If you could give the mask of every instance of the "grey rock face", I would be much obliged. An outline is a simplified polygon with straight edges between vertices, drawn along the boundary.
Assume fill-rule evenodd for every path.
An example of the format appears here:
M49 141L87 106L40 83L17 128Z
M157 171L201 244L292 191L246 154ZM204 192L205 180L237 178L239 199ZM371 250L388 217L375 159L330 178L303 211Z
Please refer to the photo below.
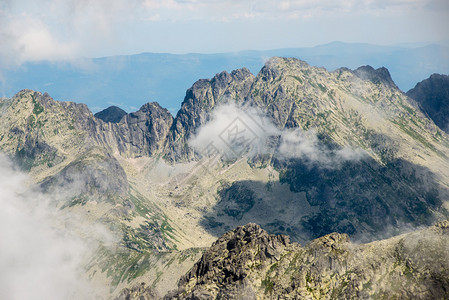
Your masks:
M289 243L288 236L273 236L264 231L256 224L248 224L227 233L215 242L206 252L203 256L185 276L179 280L180 291L179 295L180 299L216 299L216 290L209 292L205 289L201 288L201 285L206 285L213 282L219 289L218 294L219 299L228 298L233 299L237 299L244 295L248 297L247 299L255 299L255 295L250 286L251 285L247 278L255 265L260 269L279 260L282 252ZM189 285L194 282L197 285L190 291L183 290L185 286Z
M351 243L347 235L333 233L312 241L304 247L294 243L289 243L288 237L269 235L257 225L251 224L237 228L225 234L208 249L187 275L180 280L178 290L170 294L165 298L184 299L354 299L390 298L444 299L449 296L448 258L447 249L449 245L448 221L424 230L368 244L356 245Z
M123 197L127 196L129 186L126 174L116 159L111 155L97 148L93 148L80 156L65 167L56 175L46 179L41 185L45 190L54 192L61 191L68 193L73 197L83 197L95 195L95 196L106 199L110 201L119 197Z
M449 134L449 75L432 74L428 79L422 81L406 93L409 97L417 101L420 105L423 111L443 130Z
M62 102L54 101L49 95L27 90L23 90L15 96L10 104L11 109L22 111L27 114L19 117L28 121L19 128L15 121L11 119L10 130L11 134L16 136L15 140L20 141L16 151L21 151L27 140L29 144L37 141L41 144L45 143L51 146L54 142L53 135L60 137L69 138L74 136L73 130L77 131L77 143L72 139L72 148L77 147L76 152L98 146L113 151L117 151L125 156L131 157L156 155L164 149L169 131L173 122L173 118L169 112L155 103L148 103L144 105L136 112L124 115L118 123L104 121L98 118L94 117L86 105L69 102ZM26 148L25 152L30 154L31 149ZM47 147L50 152L55 150Z
M205 123L209 120L211 111L219 104L226 103L231 101L242 102L249 93L254 77L248 69L244 68L233 71L229 74L228 72L222 72L210 80L203 79L196 82L187 92L181 107L173 123L168 140L168 149L165 158L170 161L185 161L196 157L193 151L187 144L189 137L196 133L197 128Z
M160 299L156 292L152 288L145 285L145 283L142 283L130 288L125 288L115 300L153 300Z
M9 132L12 134L21 136L20 139L23 139L23 143L19 144L16 150L15 159L23 170L29 171L34 165L46 164L49 168L50 167L63 161L63 157L57 154L57 149L48 144L47 143L44 138L40 137L38 132L27 132L26 134L18 128L14 128Z
M119 123L123 116L128 115L125 111L120 108L116 106L111 106L93 115L96 117L104 121L104 122Z
M113 134L117 142L118 149L122 152L132 154L135 156L149 156L154 155L160 152L164 149L171 126L173 122L173 118L167 109L162 108L159 104L154 102L143 105L137 112L131 113L123 117L120 123L116 126L112 127Z
M366 66L362 66L353 71L355 75L363 80L368 80L374 83L375 84L381 84L381 83L393 88L397 88L396 84L394 83L388 70L384 67L383 67L376 69L368 65Z

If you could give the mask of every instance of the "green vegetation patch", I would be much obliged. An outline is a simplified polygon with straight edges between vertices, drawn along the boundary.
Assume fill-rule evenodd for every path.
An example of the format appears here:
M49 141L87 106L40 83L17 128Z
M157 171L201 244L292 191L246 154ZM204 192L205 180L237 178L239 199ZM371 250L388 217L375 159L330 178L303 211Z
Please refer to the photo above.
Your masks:
M37 116L44 111L44 107L35 99L34 95L30 96L32 97L33 109L33 114L35 114Z
M323 85L319 83L317 85L320 90L324 93L328 92L327 91L327 88Z
M442 157L446 158L445 154L438 150L431 144L420 134L407 125L405 120L402 118L398 119L400 120L391 120L391 122L399 126L400 129L415 140L419 142L429 149L437 154Z
M270 293L271 294L273 290L274 284L271 280L270 277L266 277L265 279L261 281L261 287L264 288L264 293L266 294Z
M292 78L293 78L299 82L301 84L303 84L303 81L300 77L292 75L287 75Z

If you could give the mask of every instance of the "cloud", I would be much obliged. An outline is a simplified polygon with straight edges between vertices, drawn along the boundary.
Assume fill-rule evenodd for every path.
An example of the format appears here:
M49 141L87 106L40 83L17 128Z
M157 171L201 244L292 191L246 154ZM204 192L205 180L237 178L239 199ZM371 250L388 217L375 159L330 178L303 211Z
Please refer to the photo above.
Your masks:
M335 23L357 22L359 30L352 30L350 35L360 39L366 37L366 31L362 25L380 22L402 20L412 18L417 11L421 12L423 27L437 28L436 20L441 20L442 12L449 8L445 0L385 0L381 1L365 0L325 1L301 0L244 0L240 1L228 0L219 1L215 0L137 0L133 1L119 0L43 0L39 1L27 0L2 0L0 6L0 68L15 66L29 61L48 60L52 61L72 59L80 57L89 57L136 53L146 51L181 52L192 51L201 52L211 47L211 43L218 45L213 49L222 49L221 42L203 38L220 32L220 36L229 41L228 45L235 43L235 31L251 37L251 44L233 47L240 50L257 47L291 47L292 37L311 40L312 44L327 42L334 40L347 40L348 33ZM279 43L267 45L267 36L273 39L273 31L289 38ZM418 36L407 25L399 31L396 25L394 41L401 32L412 32L415 39L428 38L428 34ZM309 30L302 29L302 25L315 29L312 35L308 36ZM319 29L328 27L325 34L320 34ZM378 36L385 36L384 32L379 29ZM438 13L438 17L432 16L431 12ZM334 30L338 31L338 35L334 36ZM437 36L444 36L441 31Z
M273 123L259 108L250 106L241 106L231 101L214 109L208 122L197 129L197 133L189 141L189 145L204 157L220 155L225 160L232 160L240 157L270 154L282 159L303 158L315 162L319 162L324 166L330 167L337 166L341 162L352 160L358 161L369 155L361 148L354 149L346 147L335 150L329 150L322 145L315 131L304 131L300 128L279 130Z
M273 0L261 0L257 1L251 0L236 1L230 0L217 1L213 0L180 1L174 0L161 1L157 0L145 0L142 5L148 9L153 11L164 12L189 11L188 15L184 14L183 18L196 18L217 19L224 15L228 17L232 16L238 18L242 18L246 15L257 16L263 18L281 17L281 14L290 14L293 12L302 12L306 15L313 11L317 12L321 11L353 13L357 11L361 11L381 9L389 9L398 7L407 8L415 7L423 8L428 6L435 2L442 2L442 0L429 0L425 1L419 0L385 0L381 1L365 0L348 0L342 1L326 0L322 1L306 0L285 0L281 1Z
M362 148L355 148L355 149L347 147L336 150L330 150L325 148L321 143L313 130L307 131L303 131L300 129L296 129L292 130L284 130L281 134L281 142L278 151L280 155L285 158L305 158L312 161L319 162L323 165L328 166L334 166L341 162L350 161L358 161L367 157L368 154Z
M57 0L44 0L37 2L29 0L4 1L0 6L0 39L2 46L0 50L0 67L9 67L31 61L49 60L53 61L73 59L88 54L88 50L96 47L107 48L108 46L120 44L119 30L124 23L138 16L139 9L139 3L122 0L109 1L103 0L90 1L84 0L71 0L67 1Z
M263 116L257 108L251 107L242 107L231 102L214 109L211 116L211 120L199 128L196 135L189 141L189 145L205 155L220 153L227 158L233 159L244 153L251 154L265 153L272 150L269 144L269 137L277 134L278 130L267 118Z
M53 60L75 58L77 45L72 41L65 43L57 40L50 30L49 26L37 18L25 16L16 18L12 19L8 22L2 22L3 24L0 35L4 43L0 50L0 55L3 59L3 64L10 65L19 64L26 61Z
M0 298L18 300L27 299L95 299L95 291L83 275L85 262L93 253L96 243L80 237L82 233L91 232L97 229L83 228L83 221L73 215L75 221L71 221L72 217L57 209L51 202L51 196L42 194L30 184L30 180L27 176L16 170L10 161L1 154L0 159L0 207L0 234L1 238L0 249Z

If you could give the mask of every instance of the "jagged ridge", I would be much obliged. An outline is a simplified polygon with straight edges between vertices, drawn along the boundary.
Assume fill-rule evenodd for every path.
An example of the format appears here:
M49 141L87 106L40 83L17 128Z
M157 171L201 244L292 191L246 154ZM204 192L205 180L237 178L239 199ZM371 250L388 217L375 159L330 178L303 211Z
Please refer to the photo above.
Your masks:
M375 239L384 228L378 224L393 226L428 224L447 213L444 207L448 172L448 138L419 110L417 105L391 84L385 70L361 69L370 74L361 76L360 72L341 69L332 72L310 66L296 59L272 58L255 77L246 69L220 73L210 80L200 80L189 89L176 119L156 103L145 104L136 112L123 116L118 123L105 122L93 116L85 105L55 101L47 95L27 90L20 92L12 99L2 101L2 122L0 126L0 143L2 150L15 157L46 188L71 185L70 181L77 173L82 180L84 199L75 199L73 205L79 207L102 195L116 207L104 212L109 223L116 216L124 230L123 245L132 250L133 262L145 261L145 255L152 251L169 251L184 241L183 232L193 232L188 245L205 245L196 235L217 236L236 225L257 221L272 233L289 233L294 240L306 240L336 231ZM156 170L152 180L161 175L154 166L161 162L160 157L173 164L174 171L178 162L190 162L199 158L186 142L209 118L214 108L229 101L259 107L280 130L299 129L316 131L324 148L360 147L369 153L367 160L339 165L331 169L299 159L288 161L272 156L256 157L248 161L242 160L226 167L227 175L217 171L216 177L198 173L192 187L188 181L182 185L153 183L147 178L151 170ZM260 177L251 175L248 169L259 172L271 172ZM129 268L126 258L120 268L125 273L134 268ZM272 186L286 193L285 197L270 190ZM155 189L156 198L148 194L149 189ZM396 232L381 232L389 237ZM281 174L273 179L268 175Z
M334 233L312 241L304 247L294 243L290 243L287 237L270 235L255 224L248 224L228 232L214 243L188 273L179 282L178 290L167 295L165 299L300 299L308 298L325 299L341 299L402 298L425 299L446 299L449 295L449 260L447 256L447 250L449 246L449 222L445 221L427 229L380 241L359 245L351 243L347 235Z

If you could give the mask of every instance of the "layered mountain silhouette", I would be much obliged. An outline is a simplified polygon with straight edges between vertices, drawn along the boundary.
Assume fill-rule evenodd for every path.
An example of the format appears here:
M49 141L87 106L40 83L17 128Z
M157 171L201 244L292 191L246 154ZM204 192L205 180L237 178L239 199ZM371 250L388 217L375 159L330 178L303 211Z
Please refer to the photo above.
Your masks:
M59 100L76 100L87 104L94 112L102 110L108 103L119 106L130 113L146 101L157 101L174 114L179 110L181 101L185 92L198 78L209 78L221 70L230 71L245 66L255 74L262 68L267 58L275 56L300 58L315 66L322 66L329 70L334 70L342 66L353 68L368 64L376 68L383 66L387 67L396 83L403 91L407 91L419 81L435 73L445 73L449 69L448 46L430 45L417 47L385 46L357 43L334 42L309 48L295 48L260 51L244 51L235 53L205 54L184 54L150 53L89 59L78 61L55 63L50 61L30 62L16 68L2 70L4 81L2 88L2 96L12 97L19 90L25 88L47 92Z

